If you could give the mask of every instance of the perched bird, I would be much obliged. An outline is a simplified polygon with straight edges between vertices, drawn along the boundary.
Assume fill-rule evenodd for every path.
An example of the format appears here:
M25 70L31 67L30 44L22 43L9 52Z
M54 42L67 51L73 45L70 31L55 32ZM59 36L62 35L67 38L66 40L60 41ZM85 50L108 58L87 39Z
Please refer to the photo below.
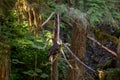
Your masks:
M50 48L48 52L48 56L55 55L59 50L60 52L60 47L61 47L60 43L56 42L50 47Z

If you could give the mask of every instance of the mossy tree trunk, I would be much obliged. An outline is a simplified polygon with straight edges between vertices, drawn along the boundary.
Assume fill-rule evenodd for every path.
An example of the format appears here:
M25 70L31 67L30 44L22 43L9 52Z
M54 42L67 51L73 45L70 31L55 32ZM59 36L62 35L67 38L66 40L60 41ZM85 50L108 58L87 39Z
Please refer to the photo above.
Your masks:
M10 50L9 46L5 44L0 42L0 80L9 80L10 72Z
M57 58L58 54L56 51L55 55L51 56L53 57L53 63L51 65L51 80L58 80L58 56ZM53 43L54 45L57 40L57 20L55 23L55 27L54 25L55 28L53 32L54 33L53 36ZM55 61L54 62L54 60L55 60Z
M84 62L86 50L86 28L81 27L81 26L76 23L75 23L73 27L72 41L71 45L71 49L72 51L78 58ZM71 58L70 62L74 68L73 69L69 69L68 74L68 80L84 80L84 66L76 61L74 60L76 59Z
M120 38L119 36L119 41L117 49L118 56L117 57L117 67L120 68Z

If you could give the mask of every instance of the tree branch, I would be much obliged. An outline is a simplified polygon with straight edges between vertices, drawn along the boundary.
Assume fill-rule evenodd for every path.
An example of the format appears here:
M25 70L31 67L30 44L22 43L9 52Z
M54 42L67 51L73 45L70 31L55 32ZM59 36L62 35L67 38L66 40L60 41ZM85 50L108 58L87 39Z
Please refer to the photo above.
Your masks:
M65 60L71 69L73 69L73 67L69 62L66 57L64 52L62 48L60 49L62 50L60 50Z
M75 60L76 60L81 64L90 70L94 72L96 72L96 71L92 69L92 68L88 66L79 59L71 50L68 46L64 44L64 46L69 52Z
M56 12L52 12L48 18L47 18L45 22L43 22L41 26L44 26L51 18L55 13Z
M60 35L59 37L60 33L60 18L58 13L57 15L57 42L60 46Z
M116 53L113 51L109 49L96 40L93 38L89 36L86 37L96 43L104 49L114 56L117 57L117 53Z
M72 24L65 20L66 19L61 18L61 21L66 24L72 28L74 26Z

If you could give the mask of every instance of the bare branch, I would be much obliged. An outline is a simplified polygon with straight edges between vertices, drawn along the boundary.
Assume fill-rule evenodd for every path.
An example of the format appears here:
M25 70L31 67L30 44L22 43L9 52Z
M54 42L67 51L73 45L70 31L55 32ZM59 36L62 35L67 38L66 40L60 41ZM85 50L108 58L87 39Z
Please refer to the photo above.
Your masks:
M60 18L58 13L57 15L57 40L58 44L60 44L60 40L59 42L60 39L60 35L59 37L60 33Z
M62 18L61 17L61 21L66 24L72 28L74 26L66 20Z
M60 50L65 60L71 69L73 69L73 67L69 62L66 57L64 52L62 48L60 49L62 50Z
M74 59L75 59L81 64L92 71L95 72L95 70L94 70L90 67L88 66L79 59L71 50L68 46L64 44L65 48L67 49Z
M117 57L117 53L116 53L113 51L109 49L96 40L93 38L89 36L86 37L96 43L104 49L114 56Z
M45 45L41 48L44 49L45 49L48 44L48 42L53 38L49 38L45 43Z
M56 12L52 12L48 18L47 18L45 22L43 22L41 26L44 26L51 18L55 13Z

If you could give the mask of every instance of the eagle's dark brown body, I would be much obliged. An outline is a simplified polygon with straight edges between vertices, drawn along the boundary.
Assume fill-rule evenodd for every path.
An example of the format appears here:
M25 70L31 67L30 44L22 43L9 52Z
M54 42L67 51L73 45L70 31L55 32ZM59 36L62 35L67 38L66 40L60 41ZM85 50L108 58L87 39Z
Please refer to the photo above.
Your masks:
M49 48L48 56L53 55L55 55L60 49L61 45L60 45L56 42L52 45L54 46L51 46L50 50Z

